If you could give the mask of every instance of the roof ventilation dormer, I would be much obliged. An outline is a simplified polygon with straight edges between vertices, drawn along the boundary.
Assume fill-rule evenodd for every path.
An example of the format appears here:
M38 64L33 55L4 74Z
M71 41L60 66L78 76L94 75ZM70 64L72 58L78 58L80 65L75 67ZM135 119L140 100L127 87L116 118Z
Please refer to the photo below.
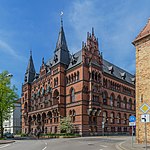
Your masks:
M122 79L125 80L126 76L126 74L127 73L123 72L121 73L120 74Z
M111 74L113 74L114 70L113 66L109 66L108 69Z
M131 79L132 83L135 84L135 77L134 77L132 78Z
M78 57L75 57L75 55L72 55L71 60L72 65L74 65L77 61Z

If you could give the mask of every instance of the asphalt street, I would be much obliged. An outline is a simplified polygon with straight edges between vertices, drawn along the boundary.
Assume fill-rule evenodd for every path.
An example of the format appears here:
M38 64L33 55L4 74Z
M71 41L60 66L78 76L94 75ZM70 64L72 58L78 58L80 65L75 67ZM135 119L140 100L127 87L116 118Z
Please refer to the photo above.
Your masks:
M15 143L0 145L0 150L117 150L116 145L124 141L125 141L126 137L121 137L123 138L117 137L119 138L109 137L82 137L80 138L70 138L72 139L64 138L53 139L35 140L16 140L16 142Z

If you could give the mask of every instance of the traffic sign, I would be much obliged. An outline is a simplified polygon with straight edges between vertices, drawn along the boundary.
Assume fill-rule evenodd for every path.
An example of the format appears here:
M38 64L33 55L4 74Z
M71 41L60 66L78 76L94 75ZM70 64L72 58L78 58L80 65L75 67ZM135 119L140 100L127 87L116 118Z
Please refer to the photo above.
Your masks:
M145 102L140 108L140 109L143 113L147 113L150 109L149 104L148 106Z
M150 122L150 115L148 114L145 114L141 115L141 122Z
M136 126L136 122L129 122L129 126Z
M129 119L130 122L135 122L136 121L136 117L134 116L130 116Z

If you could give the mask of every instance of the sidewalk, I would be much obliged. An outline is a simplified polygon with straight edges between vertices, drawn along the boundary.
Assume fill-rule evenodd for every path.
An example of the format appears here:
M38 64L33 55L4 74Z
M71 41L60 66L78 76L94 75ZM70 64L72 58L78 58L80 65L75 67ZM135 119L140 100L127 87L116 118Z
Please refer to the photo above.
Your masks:
M7 144L15 142L14 140L0 140L0 144Z
M145 150L145 144L146 143L142 144L133 143L133 147L132 148L132 143L131 139L129 139L125 141L118 144L119 149L122 150ZM150 144L147 144L147 150L150 150Z

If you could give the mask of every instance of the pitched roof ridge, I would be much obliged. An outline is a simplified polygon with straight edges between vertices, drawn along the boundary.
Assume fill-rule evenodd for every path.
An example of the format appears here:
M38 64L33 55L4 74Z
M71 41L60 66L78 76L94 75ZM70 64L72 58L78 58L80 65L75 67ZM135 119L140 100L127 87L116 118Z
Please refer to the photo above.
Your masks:
M150 34L150 17L147 22L143 29L141 30L141 32L138 34L138 36L136 37L135 40L133 41L133 43L136 41ZM148 28L148 30L145 29ZM149 28L148 27L149 27ZM146 30L146 31L145 31Z
M131 76L135 76L134 75L122 68L112 63L105 59L103 59L103 60L117 68L122 71L124 71L121 73L125 72L131 75Z

